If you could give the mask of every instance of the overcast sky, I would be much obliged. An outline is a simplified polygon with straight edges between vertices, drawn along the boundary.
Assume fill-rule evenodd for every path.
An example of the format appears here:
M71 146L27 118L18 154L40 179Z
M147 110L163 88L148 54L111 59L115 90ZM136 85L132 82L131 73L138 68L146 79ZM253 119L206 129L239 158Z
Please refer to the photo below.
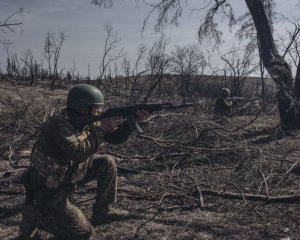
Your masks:
M59 63L59 68L70 69L74 60L77 68L83 75L87 75L89 63L91 73L94 78L99 72L99 64L102 57L106 34L103 27L106 22L110 22L114 30L122 40L118 45L120 49L123 48L131 61L134 61L137 55L137 46L144 42L149 46L159 39L160 35L155 33L153 29L153 25L148 24L144 33L141 32L145 15L149 9L141 5L137 6L134 0L115 0L119 3L110 9L101 9L96 6L90 4L91 0L0 0L0 20L2 21L12 13L20 8L24 8L24 18L22 31L18 30L14 33L8 33L0 32L0 40L8 39L14 43L10 46L10 51L17 53L20 57L25 49L31 49L36 59L46 61L43 58L43 48L44 42L47 32L58 34L61 31L65 33L66 38L61 51L61 57ZM199 13L193 14L186 12L180 22L179 27L168 27L165 32L166 36L169 40L169 50L176 44L182 46L190 44L198 44L197 37L197 32L199 25ZM277 0L278 4L275 11L286 14L292 20L300 11L294 7L297 0ZM244 1L238 0L231 0L235 6L236 13L240 14L245 13L247 9ZM5 50L2 44L0 47L0 60L2 71L5 64ZM225 31L224 36L225 42L229 45L234 42L233 35ZM189 0L189 9L198 7L199 0ZM284 25L277 25L281 32L287 27ZM207 52L204 46L203 50L208 57L211 52ZM216 58L214 61L219 62Z

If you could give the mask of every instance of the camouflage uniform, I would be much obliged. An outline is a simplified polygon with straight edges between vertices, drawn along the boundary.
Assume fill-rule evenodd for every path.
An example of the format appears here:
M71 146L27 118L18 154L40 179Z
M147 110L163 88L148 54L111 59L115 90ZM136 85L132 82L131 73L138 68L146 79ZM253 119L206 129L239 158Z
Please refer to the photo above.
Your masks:
M231 110L233 105L232 101L228 100L229 99L225 97L221 97L216 100L214 108L214 112L215 114L224 115L226 116L231 113Z
M119 126L117 130L112 133L105 135L101 129L94 126L90 127L86 127L81 131L76 130L72 124L72 115L70 111L65 110L60 114L54 114L46 124L37 140L33 149L30 161L32 167L26 177L25 186L27 193L25 206L31 205L35 205L39 213L39 227L62 239L89 239L93 232L92 226L80 209L73 205L69 200L69 196L71 195L77 184L86 183L95 179L97 180L97 184L96 201L93 208L105 206L115 202L116 197L117 179L117 169L115 161L111 156L105 155L96 155L97 148L103 142L118 144L126 141L131 132L126 122ZM19 229L22 231L22 221Z

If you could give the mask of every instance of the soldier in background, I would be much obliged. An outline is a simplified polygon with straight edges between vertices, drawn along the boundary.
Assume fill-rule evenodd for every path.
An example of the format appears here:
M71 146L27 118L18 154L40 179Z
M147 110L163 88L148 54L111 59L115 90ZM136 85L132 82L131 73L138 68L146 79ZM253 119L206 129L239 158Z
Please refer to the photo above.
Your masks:
M19 226L20 234L20 239L32 239L37 228L43 229L60 239L81 240L90 239L93 233L92 224L96 225L119 219L123 219L130 214L126 211L112 209L111 205L116 201L117 185L117 168L116 163L112 156L96 154L98 148L103 142L118 144L125 142L132 132L126 121L118 126L115 120L109 119L86 126L82 129L78 129L72 124L72 120L78 116L98 115L102 112L104 97L98 88L87 84L79 84L72 87L67 96L67 107L59 114L54 114L45 124L32 150L29 169L24 176L23 180L26 191L26 200L21 212L22 218ZM70 201L70 197L77 185L89 182L95 179L97 180L96 197L90 222L81 210ZM137 112L136 121L143 120L149 115L146 111Z
M221 91L221 96L216 100L214 108L214 113L218 115L228 116L231 112L232 111L232 107L236 104L231 98L230 100L230 90L227 88L222 88Z

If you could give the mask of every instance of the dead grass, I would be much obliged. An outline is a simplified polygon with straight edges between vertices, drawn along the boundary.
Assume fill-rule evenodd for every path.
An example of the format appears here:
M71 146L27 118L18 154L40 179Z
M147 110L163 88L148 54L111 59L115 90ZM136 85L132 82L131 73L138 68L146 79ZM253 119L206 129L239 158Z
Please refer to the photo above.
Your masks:
M300 195L299 175L293 173L292 169L299 160L299 132L294 132L288 135L277 127L278 120L274 112L274 106L270 106L257 115L244 115L218 121L209 113L207 105L175 112L164 112L154 117L145 130L142 136L134 135L125 144L117 146L105 145L101 147L100 152L115 155L119 166L119 189L117 207L130 210L133 214L132 218L125 221L95 227L95 239L229 239L299 239L300 225L299 202L275 204L271 202L251 201L244 194L260 195L273 197ZM34 117L42 122L54 107L58 110L64 105L67 90L57 90L53 91L42 88L19 86L19 94L14 86L8 83L0 82L0 91L1 114L0 123L0 239L12 239L18 235L17 228L20 218L19 214L24 197L24 188L12 181L21 170L11 166L28 166L28 155L27 150L31 148L38 131L39 124ZM92 183L77 190L74 197L77 205L90 217L96 183ZM107 96L110 105L122 102L121 96ZM232 199L222 196L223 192L240 194L240 199ZM216 196L209 194L209 190L219 191L222 195ZM51 239L50 235L42 233L43 239Z

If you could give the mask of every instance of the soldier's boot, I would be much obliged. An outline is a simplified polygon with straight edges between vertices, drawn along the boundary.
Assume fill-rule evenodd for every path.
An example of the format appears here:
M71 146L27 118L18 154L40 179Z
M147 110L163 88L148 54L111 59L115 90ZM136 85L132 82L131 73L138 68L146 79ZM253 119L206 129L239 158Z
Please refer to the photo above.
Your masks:
M24 205L21 211L21 221L19 226L20 238L21 239L27 239L25 240L35 239L37 228L36 230L37 225L38 211L34 205Z
M93 211L91 219L91 223L94 225L98 225L108 223L114 221L119 221L124 220L130 217L130 213L128 211L111 208L108 206L94 206L93 209Z

